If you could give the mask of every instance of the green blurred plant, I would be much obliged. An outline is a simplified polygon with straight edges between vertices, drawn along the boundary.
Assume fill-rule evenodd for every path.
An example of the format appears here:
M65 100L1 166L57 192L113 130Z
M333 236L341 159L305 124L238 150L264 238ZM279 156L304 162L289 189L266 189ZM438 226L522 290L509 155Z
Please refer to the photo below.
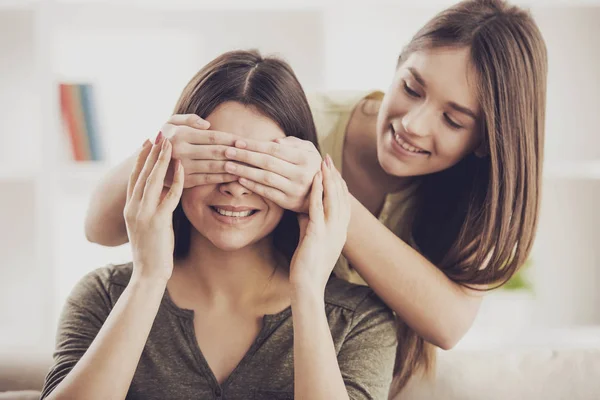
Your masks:
M528 271L532 264L532 260L528 259L524 264L511 278L507 283L502 286L502 289L510 291L522 290L530 292L534 291L533 290L533 286L531 282L528 278Z

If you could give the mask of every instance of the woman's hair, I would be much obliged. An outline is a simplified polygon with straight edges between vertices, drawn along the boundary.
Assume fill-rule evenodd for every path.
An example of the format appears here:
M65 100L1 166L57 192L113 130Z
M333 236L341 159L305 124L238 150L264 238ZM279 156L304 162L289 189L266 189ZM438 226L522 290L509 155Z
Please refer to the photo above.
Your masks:
M497 287L506 282L525 261L531 249L537 224L541 190L546 94L547 58L545 43L534 21L528 12L499 0L467 0L440 13L419 30L399 56L399 66L415 51L445 47L470 49L470 61L477 78L478 100L482 111L478 124L486 156L469 155L450 169L421 177L411 228L412 237L420 252L455 282L476 289ZM395 370L397 389L403 387L413 373L431 371L434 363L434 348L419 337L405 324L400 321L398 354Z
M233 101L251 107L276 123L287 136L293 136L310 141L319 149L314 121L304 92L292 69L285 61L272 57L262 57L258 51L232 51L217 57L198 72L185 87L174 110L174 114L195 114L203 118L207 117L222 103ZM296 214L286 209L282 218L272 234L274 247L290 262L299 241L299 228ZM180 202L173 215L173 223L175 240L174 255L175 259L185 258L189 252L190 246L191 224L184 212Z

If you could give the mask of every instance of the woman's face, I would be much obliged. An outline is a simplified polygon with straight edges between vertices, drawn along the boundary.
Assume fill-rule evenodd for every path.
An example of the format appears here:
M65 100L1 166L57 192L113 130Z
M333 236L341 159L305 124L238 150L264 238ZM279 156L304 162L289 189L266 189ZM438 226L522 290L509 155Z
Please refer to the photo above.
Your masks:
M456 164L464 157L475 150L480 143L480 137L477 131L477 120L480 110L475 86L476 76L471 68L469 48L438 48L412 53L404 63L398 67L392 83L383 100L379 111L377 125L377 150L379 163L388 174L396 176L415 176L429 174L449 168Z
M198 232L218 248L228 251L237 250L257 242L271 233L281 220L284 210L272 202L251 192L237 182L198 186L184 190L181 201L183 209L188 219ZM251 107L247 107L238 102L225 102L217 107L206 119L210 122L212 130L227 132L252 139L269 141L286 136L276 123L261 114Z

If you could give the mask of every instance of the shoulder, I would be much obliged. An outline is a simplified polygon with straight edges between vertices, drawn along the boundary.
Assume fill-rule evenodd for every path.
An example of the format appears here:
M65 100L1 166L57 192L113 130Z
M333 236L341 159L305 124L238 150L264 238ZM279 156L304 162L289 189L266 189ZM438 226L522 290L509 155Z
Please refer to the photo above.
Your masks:
M326 287L325 296L325 303L335 307L342 308L353 312L356 314L361 314L367 312L376 312L391 313L391 311L387 306L376 294L369 286L355 284L333 276L330 279Z
M116 265L112 264L92 270L82 277L74 287L69 295L68 300L71 304L82 306L93 306L101 299L109 304L114 304L128 283L132 273L133 267L132 263Z

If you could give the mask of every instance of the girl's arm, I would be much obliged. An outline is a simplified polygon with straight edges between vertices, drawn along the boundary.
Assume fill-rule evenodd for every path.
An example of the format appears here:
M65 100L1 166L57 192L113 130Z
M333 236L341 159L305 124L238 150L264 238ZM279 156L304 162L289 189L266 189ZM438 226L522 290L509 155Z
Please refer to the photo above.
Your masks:
M443 349L447 350L455 346L472 325L481 303L482 294L464 287L451 281L446 275L419 253L381 224L356 198L352 197L352 215L343 254L369 285L414 331L426 340Z
M89 347L75 365L60 382L56 384L65 371L57 368L49 374L42 398L51 399L124 399L130 386L166 287L166 282L131 278L132 280L122 294ZM73 322L76 306L71 306L71 315L66 315L62 325L82 324L81 320ZM69 342L68 346L73 346L73 341L82 340L82 333L92 329L80 326L75 335Z
M451 281L434 265L381 224L360 202L352 197L352 217L343 254L381 298L419 335L428 341L444 349L452 348L470 328L478 311L482 297L481 293L467 289ZM243 164L237 165L234 173L244 178L239 182L252 191L267 198L285 208L292 209L310 190L310 182L319 163L313 155L319 156L312 143L289 137L274 143L264 143L248 140L238 143L235 155L228 153L229 158ZM282 175L288 178L282 180Z

